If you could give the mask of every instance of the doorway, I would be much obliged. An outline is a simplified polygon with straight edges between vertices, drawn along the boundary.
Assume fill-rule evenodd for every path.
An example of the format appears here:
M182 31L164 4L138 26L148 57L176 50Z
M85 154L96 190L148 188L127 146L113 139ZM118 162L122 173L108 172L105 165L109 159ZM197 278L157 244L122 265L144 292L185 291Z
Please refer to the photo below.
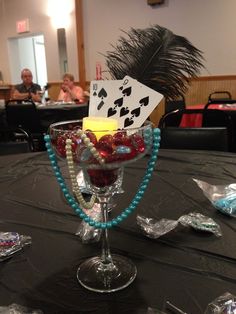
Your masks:
M47 78L47 73L46 60L44 38L43 34L39 34L39 35L8 39L9 57L11 77L11 82L14 84L19 84L21 81L20 73L23 68L29 68L33 75L33 81L38 84L42 87L46 85L48 81Z

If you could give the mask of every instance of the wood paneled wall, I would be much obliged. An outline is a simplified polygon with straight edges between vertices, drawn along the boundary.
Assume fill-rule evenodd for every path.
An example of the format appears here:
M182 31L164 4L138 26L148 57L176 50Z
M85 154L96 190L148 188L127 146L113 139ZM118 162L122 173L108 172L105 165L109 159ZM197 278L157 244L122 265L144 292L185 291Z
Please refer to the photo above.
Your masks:
M4 84L0 85L0 99L4 99L5 101L9 100L11 96L11 92L12 86L10 85L2 85Z
M208 100L208 96L212 93L216 91L229 91L231 94L233 99L236 99L236 75L230 76L213 76L199 77L191 80L187 93L185 95L186 106L190 105L201 104L206 104ZM150 117L151 121L156 125L158 125L158 123L165 110L165 101L162 101L159 106L155 109Z
M231 94L233 99L236 99L236 75L230 76L210 76L200 77L191 80L191 83L187 92L185 96L186 102L187 105L191 105L203 103L206 103L208 99L209 94L216 91L229 91Z
M185 95L186 105L203 104L207 103L208 97L210 93L217 91L229 91L231 94L233 99L236 99L236 75L230 76L210 76L200 77L192 79L187 92ZM165 101L163 100L157 108L153 112L150 117L151 121L156 125L157 125L161 117L164 113L164 105ZM61 82L49 82L50 86L49 91L49 95L52 100L57 100L60 88ZM89 82L86 82L86 90L89 91ZM80 84L77 81L76 84Z

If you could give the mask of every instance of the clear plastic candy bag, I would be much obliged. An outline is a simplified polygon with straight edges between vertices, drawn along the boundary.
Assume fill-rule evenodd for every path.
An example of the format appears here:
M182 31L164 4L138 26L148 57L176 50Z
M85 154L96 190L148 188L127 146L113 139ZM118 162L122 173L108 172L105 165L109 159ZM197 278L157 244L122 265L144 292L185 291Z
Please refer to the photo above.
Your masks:
M37 309L38 310L33 310L23 306L14 303L8 306L0 306L0 314L43 314L43 312L42 311Z
M149 307L148 308L146 314L166 314L166 312L161 311L161 310Z
M199 213L190 213L190 214L182 216L177 220L184 226L190 226L195 229L198 230L202 231L211 232L217 236L218 237L222 236L222 234L220 226L211 218L206 216Z
M227 185L212 185L206 182L200 180L194 179L193 179L199 187L203 192L206 197L207 197L214 207L223 213L230 216L235 217L236 217L236 183L231 184Z
M230 293L228 292L226 292L226 293L221 296L220 296L210 303L208 305L204 314L235 314L236 312L236 297Z
M172 220L164 219L156 220L152 218L148 218L143 216L137 216L137 223L145 233L148 237L156 239L165 234L173 230L180 224L185 227L191 227L197 230L206 232L210 232L218 237L222 236L221 227L212 219L199 213L190 213L186 215L181 216L178 220Z
M172 220L163 219L159 220L156 220L152 218L148 218L143 216L138 215L137 218L137 223L146 234L148 237L156 239L165 234L171 231L177 227L178 223L178 221Z
M15 253L19 251L26 245L27 245L31 244L32 240L30 236L22 235L16 232L0 232L0 261L4 261L6 259L10 257Z
M87 223L83 221L82 221L79 226L76 232L76 236L77 235L82 239L80 240L84 243L98 242L100 239L102 230L101 229L97 229ZM97 221L101 221L102 219L102 215L101 208L100 204L96 203L95 203L92 209L83 209L90 217Z

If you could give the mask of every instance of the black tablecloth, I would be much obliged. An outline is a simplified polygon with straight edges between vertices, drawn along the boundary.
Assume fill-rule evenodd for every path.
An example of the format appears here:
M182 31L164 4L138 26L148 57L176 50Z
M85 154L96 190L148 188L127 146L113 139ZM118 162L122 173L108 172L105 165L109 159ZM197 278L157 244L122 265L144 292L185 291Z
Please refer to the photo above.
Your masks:
M67 204L54 176L46 152L0 157L0 231L15 231L32 237L32 244L0 264L0 305L16 303L33 308L39 308L45 313L147 313L147 308L151 307L165 310L165 300L169 300L189 314L203 314L208 303L227 291L236 295L236 252L235 248L236 220L222 214L212 206L192 179L197 178L213 184L228 184L236 182L236 162L234 154L230 154L210 152L161 150L157 166L145 195L134 213L117 227L110 230L110 239L111 251L129 257L137 265L138 275L134 282L128 287L118 292L107 294L94 293L82 288L76 278L76 270L81 260L100 253L100 243L84 244L75 234L80 220ZM221 226L223 236L219 238L212 234L198 232L189 228L180 227L156 240L148 238L143 234L136 222L137 213L147 217L177 219L182 215L195 211L211 217ZM116 215L124 208L128 206L135 193L146 168L147 158L143 159L126 167L123 187L126 193L116 196L117 205L111 215ZM63 175L68 178L65 166L61 163Z

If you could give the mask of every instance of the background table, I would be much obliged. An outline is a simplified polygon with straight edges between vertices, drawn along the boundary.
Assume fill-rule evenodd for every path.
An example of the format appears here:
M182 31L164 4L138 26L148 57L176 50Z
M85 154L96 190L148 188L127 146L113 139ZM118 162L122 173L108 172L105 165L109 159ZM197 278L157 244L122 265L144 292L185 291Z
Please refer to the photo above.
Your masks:
M88 107L89 109L88 103L80 104L68 104L64 103L58 104L59 103L53 104L54 103L47 105L38 105L37 108L39 112L40 117L43 128L47 130L50 125L51 124L56 122L63 121L81 119L84 117L88 116Z
M88 110L89 106L88 103L81 104L61 103L62 104L56 103L50 103L52 104L44 105L40 105L42 104L37 105L37 107L39 114L42 126L46 132L50 124L61 121L81 119L87 116L88 114ZM8 126L7 125L5 113L5 106L1 106L0 109L0 127Z
M180 127L201 127L202 125L202 116L203 115L194 113L194 114L183 115L183 116L180 123ZM215 109L222 110L227 112L227 114L231 115L233 120L235 123L236 125L236 106L235 104L231 104L227 105L228 104L210 104L208 108L209 109ZM203 104L199 104L197 105L191 106L187 106L186 109L204 109L205 105Z
M235 154L230 154L210 152L162 150L159 155L158 164L148 188L136 211L126 220L110 231L111 253L119 253L132 259L138 270L137 278L129 287L116 293L101 294L88 291L78 284L76 277L76 270L81 260L100 253L100 243L84 244L75 234L80 220L66 203L54 176L46 152L0 157L0 231L15 231L32 237L32 244L0 264L0 305L16 303L33 308L39 308L45 313L87 313L112 314L121 313L134 314L147 313L148 306L164 310L166 300L170 300L189 314L203 314L208 303L227 291L236 295L236 252L235 248L236 220L220 213L212 206L191 178L197 178L213 184L230 184L236 181L236 163ZM210 216L221 226L223 235L220 239L211 234L199 232L192 229L181 227L156 240L148 238L142 233L136 222L136 215L140 214L147 217L177 219L182 215L194 211ZM135 193L146 168L147 158L143 159L126 167L123 187L126 193L117 196L118 205L110 215L115 215L128 205ZM69 177L63 164L62 171L67 179Z

